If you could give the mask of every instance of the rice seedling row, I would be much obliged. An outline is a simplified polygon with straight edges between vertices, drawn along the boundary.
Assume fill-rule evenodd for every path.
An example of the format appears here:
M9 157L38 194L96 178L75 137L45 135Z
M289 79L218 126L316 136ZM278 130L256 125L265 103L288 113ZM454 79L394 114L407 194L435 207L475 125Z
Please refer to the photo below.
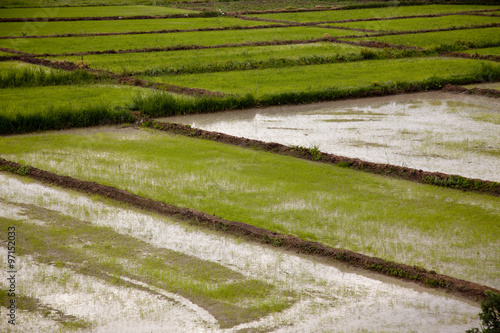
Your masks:
M139 132L132 136L116 132L97 135L54 135L5 137L1 139L2 157L51 171L128 190L132 193L182 207L190 207L228 220L244 222L273 231L294 235L300 238L412 265L416 264L440 272L493 286L498 282L498 262L494 259L498 232L492 230L498 217L498 198L447 190L390 179L349 170L200 140L162 134ZM483 254L481 259L472 254L478 251Z
M102 69L116 73L156 75L165 74L195 73L275 67L282 67L297 64L309 64L318 63L355 61L370 57L397 57L397 52L377 51L369 51L365 48L337 43L324 43L319 43L241 47L191 50L184 50L161 52L135 53L127 54L127 62L123 63L123 54L111 54L57 57L59 60L75 62L83 61L86 66L95 69ZM54 61L53 57L46 58Z
M500 18L496 17L485 17L466 15L451 15L447 16L428 18L419 18L399 19L389 20L367 21L327 24L330 26L338 26L361 29L367 29L371 30L392 32L396 31L400 32L405 31L410 31L421 30L423 26L428 30L434 30L452 28L463 28L475 26L492 24L500 22Z
M90 6L88 7L53 7L31 8L4 8L0 9L0 18L39 18L43 19L52 18L61 18L72 17L76 18L81 17L107 17L136 16L141 15L145 16L158 15L183 14L197 13L193 11L169 7L157 6Z
M429 48L433 48L440 51L450 51L461 50L469 48L483 48L491 46L497 46L500 42L500 28L496 27L490 27L492 28L456 30L452 31L433 32L409 34L392 35L376 37L370 37L360 38L364 41L371 41L382 42L399 45Z
M352 20L386 18L393 18L401 16L407 16L454 13L482 10L491 10L499 7L475 5L425 5L423 6L411 6L389 7L369 9L335 10L330 11L308 12L251 15L258 18L262 18L298 22L318 22L337 21Z
M213 18L154 19L131 20L99 21L50 22L34 22L30 23L22 22L0 22L0 36L7 37L38 36L43 36L72 34L76 35L98 33L120 33L165 31L184 30L188 29L193 30L207 28L214 28L247 27L267 25L269 23L254 21L250 21L229 17L215 17Z
M354 31L347 31L333 29L310 27L291 27L289 28L274 28L259 30L215 31L170 33L166 34L136 35L89 37L71 37L40 39L18 39L0 40L0 47L11 48L21 51L38 54L66 54L92 51L121 50L127 50L149 48L189 46L197 45L202 46L209 46L240 43L319 39L325 35L336 36L356 35L361 33Z
M213 91L232 94L244 95L249 93L258 98L286 92L313 91L334 87L351 88L396 82L411 82L423 80L433 76L446 79L447 78L468 76L480 68L481 64L473 60L445 58L414 58L410 59L384 60L372 60L360 62L304 66L289 68L197 74L191 74L172 76L140 76L150 82L168 83L188 87L197 87ZM314 82L316 77L322 77L321 81ZM376 72L377 81L372 80Z
M372 316L384 317L387 312L407 313L403 320L391 315L377 324L377 328L384 329L409 324L423 329L441 327L469 327L478 322L472 315L477 311L475 306L461 301L415 290L342 271L323 262L311 261L286 252L280 252L225 235L196 229L179 223L172 218L144 213L103 200L40 185L0 175L4 186L1 190L1 223L37 229L52 242L56 238L75 233L55 246L59 251L44 252L44 257L18 256L19 278L18 282L19 302L22 307L17 326L27 331L84 331L104 328L121 331L125 328L150 328L161 327L220 332L226 327L236 331L244 329L260 330L292 327L302 331L345 327L340 323L347 319L346 327L352 327L352 311L362 305L368 307L370 315L354 324L356 328L374 327ZM168 291L168 282L172 282L179 273L182 277L179 286L195 297L185 297ZM35 237L28 239L20 235L19 239L28 251L42 245ZM1 283L0 298L9 300L6 296L6 282ZM87 261L72 264L72 259L86 257ZM202 302L206 295L213 301L207 306ZM197 263L197 267L184 268L186 263ZM165 259L159 264L150 255ZM240 316L247 313L256 320L248 322L250 318ZM56 258L55 264L50 265L44 262ZM245 288L233 289L243 284L254 289ZM141 274L138 280L128 276L133 275ZM219 279L221 283L215 287L213 282ZM51 217L50 221L42 221L43 217ZM233 303L234 298L246 301ZM453 319L441 321L441 316ZM100 260L95 257L96 252L101 255ZM267 293L259 300L262 291ZM6 256L8 250L0 249ZM251 312L240 311L251 308ZM438 308L440 316L435 316ZM0 310L5 315L3 306Z

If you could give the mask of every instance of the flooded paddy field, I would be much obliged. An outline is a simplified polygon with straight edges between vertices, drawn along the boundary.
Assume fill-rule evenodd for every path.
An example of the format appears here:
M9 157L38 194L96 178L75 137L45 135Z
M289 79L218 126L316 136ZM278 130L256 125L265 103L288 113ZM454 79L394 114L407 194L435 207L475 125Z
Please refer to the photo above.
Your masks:
M17 325L13 327L3 320L0 324L3 330L15 332L37 331L148 332L152 331L173 332L245 332L249 331L302 332L335 331L339 332L370 331L399 332L409 330L431 332L459 332L478 325L478 306L474 304L410 284L359 272L281 250L252 243L223 234L198 229L171 218L135 210L113 202L68 191L0 173L0 223L5 226L16 226L18 238L17 269L17 296L31 300L32 305L18 311ZM267 286L276 301L285 301L282 307L272 307L251 319L241 317L227 322L227 317L243 308L255 308L266 302L249 291L238 294L239 301L232 304L230 296L207 293L215 303L203 303L202 290L216 288L213 283L200 278L201 272L184 275L196 283L188 286L199 294L189 294L188 288L170 288L166 283L179 266L171 261L167 270L159 264L138 268L137 252L143 262L167 260L172 254L195 261L211 273L224 272L231 281L252 281L258 287ZM47 252L28 253L44 235L52 230L68 233L60 249L54 248ZM104 255L98 251L107 247L99 242L101 233L115 235L107 239L108 247L115 238L140 247L129 249L126 259L117 249ZM86 235L85 228L97 228L102 232ZM27 237L29 230L37 229L40 237ZM1 289L9 288L4 278L0 283ZM8 309L2 306L0 312L4 317ZM6 263L2 261L2 270L7 270ZM7 249L1 248L2 256L6 255ZM75 225L77 233L70 234ZM161 270L166 275L154 274Z
M430 92L413 94L321 103L309 105L276 107L211 114L172 117L160 119L169 122L187 124L204 130L220 132L236 136L306 148L317 147L323 152L380 163L404 166L427 171L439 172L492 181L500 181L500 138L498 134L500 129L500 101L488 97L452 94L440 92Z

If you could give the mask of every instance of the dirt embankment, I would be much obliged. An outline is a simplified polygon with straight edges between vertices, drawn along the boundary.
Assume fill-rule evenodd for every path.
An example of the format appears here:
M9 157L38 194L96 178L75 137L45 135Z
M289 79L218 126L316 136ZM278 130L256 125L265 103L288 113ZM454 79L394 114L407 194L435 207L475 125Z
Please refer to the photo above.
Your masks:
M195 210L187 208L182 208L132 194L124 190L91 182L83 181L66 176L59 175L32 167L23 165L0 158L0 169L27 176L36 180L89 194L96 195L126 203L138 208L165 215L179 217L193 224L244 237L249 240L284 248L288 250L342 262L355 267L376 272L404 280L413 281L428 287L437 288L476 301L485 300L485 290L491 290L498 293L499 290L482 285L429 271L424 268L396 263L342 249L337 249L313 242L305 241L293 236L273 232L247 224L235 221L230 221Z
M455 93L464 93L469 94L482 95L490 97L500 98L500 91L495 89L473 88L469 89L462 86L457 86L449 84L443 87L444 92L445 91Z

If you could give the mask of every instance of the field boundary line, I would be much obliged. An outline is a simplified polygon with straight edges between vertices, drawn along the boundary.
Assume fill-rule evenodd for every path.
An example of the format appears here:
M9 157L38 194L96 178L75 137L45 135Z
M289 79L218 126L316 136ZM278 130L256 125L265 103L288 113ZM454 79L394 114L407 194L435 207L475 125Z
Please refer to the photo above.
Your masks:
M485 291L490 290L500 293L497 289L426 270L425 268L396 263L379 258L365 255L348 250L330 247L316 242L306 241L294 236L274 232L242 222L226 220L191 208L183 208L133 194L125 190L92 182L80 180L72 177L60 175L0 158L0 170L22 175L49 184L91 195L97 195L133 206L140 209L168 216L174 216L194 225L205 227L225 233L243 237L248 240L283 248L287 250L344 263L350 266L415 283L428 287L442 290L478 302L486 298Z

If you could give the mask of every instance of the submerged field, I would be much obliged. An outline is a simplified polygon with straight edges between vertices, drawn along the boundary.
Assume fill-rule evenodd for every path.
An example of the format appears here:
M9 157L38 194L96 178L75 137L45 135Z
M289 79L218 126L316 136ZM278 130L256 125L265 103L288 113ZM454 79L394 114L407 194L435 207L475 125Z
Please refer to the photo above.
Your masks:
M229 235L223 225L215 231L202 228L193 220L136 210L124 204L48 186L25 177L33 167L65 176L109 186L170 205L296 237L414 267L422 271L446 275L500 289L500 200L497 196L420 184L351 168L349 164L323 164L287 156L205 140L186 130L182 136L163 131L145 118L240 109L241 119L248 118L250 108L437 90L449 84L478 86L483 97L474 106L438 100L426 104L426 114L442 112L436 124L445 127L443 118L474 125L460 132L454 126L419 134L406 127L391 135L412 141L413 153L426 155L478 153L488 157L490 175L499 174L496 99L500 77L497 5L429 5L342 9L342 3L320 0L189 2L126 0L112 0L107 7L93 0L77 0L70 7L58 0L45 3L64 7L40 7L40 2L7 0L0 10L0 158L21 163L22 167L0 169L0 222L5 230L14 225L17 231L17 329L1 319L0 330L49 332L84 331L164 331L235 332L400 331L455 332L478 326L478 304L427 288L448 286L436 280L424 280L423 286L387 277L347 266L277 248L280 239L269 238L267 246ZM328 115L322 123L355 133L389 115L375 108L353 108ZM271 118L264 125L255 118L249 126L261 133L279 128L298 140L298 131ZM474 174L458 164L455 171L463 185L497 187L497 178L487 176L491 183L468 181ZM293 149L321 157L321 144L290 140ZM355 136L348 143L375 153L383 146ZM2 318L7 318L8 282L3 278L0 289ZM320 126L302 121L307 128L300 138L318 133ZM397 119L408 120L411 112L397 112L398 104L391 101ZM247 10L272 9L276 6L291 12L243 12ZM347 138L329 140L345 149ZM66 130L70 128L110 125L105 127ZM287 116L286 109L278 109L279 117ZM439 184L455 185L446 177ZM412 112L424 105L413 102ZM7 254L5 238L0 252ZM6 272L7 261L0 264Z

